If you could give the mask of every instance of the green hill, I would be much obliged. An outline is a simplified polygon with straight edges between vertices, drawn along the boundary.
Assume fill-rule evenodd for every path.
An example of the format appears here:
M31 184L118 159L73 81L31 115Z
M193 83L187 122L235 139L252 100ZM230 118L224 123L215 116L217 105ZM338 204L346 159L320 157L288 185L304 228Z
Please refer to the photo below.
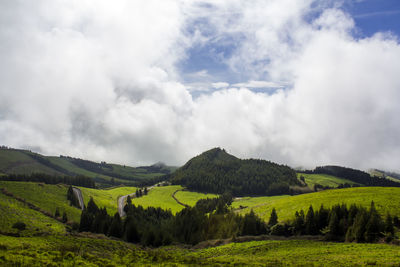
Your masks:
M300 211L302 209L306 212L311 204L315 208L319 208L322 204L326 207L330 207L336 204L357 204L366 207L370 206L371 201L374 201L377 209L380 214L384 216L389 212L390 214L400 216L400 206L397 204L400 203L400 188L384 187L354 187L356 188L336 189L328 190L307 194L292 196L266 197L244 198L237 199L233 202L232 207L238 209L239 213L244 214L252 210L258 215L266 221L269 219L272 209L275 208L280 221L288 220L293 218L296 211Z
M7 148L0 148L0 174L23 174L28 175L34 173L38 173L61 176L72 176L83 175L94 179L97 183L110 185L119 184L129 184L133 182L137 182L152 178L159 177L172 172L175 168L158 163L150 166L134 167L123 165L111 164L103 162L99 163L87 160L64 156L55 157L53 156L46 156L26 150L13 149Z
M250 159L244 160L239 159L229 154L224 150L219 148L215 148L201 154L193 158L171 175L170 179L173 184L179 184L195 191L206 192L221 194L227 191L231 192L235 195L257 195L289 193L289 186L294 185L301 185L297 178L294 170L286 166L263 160Z

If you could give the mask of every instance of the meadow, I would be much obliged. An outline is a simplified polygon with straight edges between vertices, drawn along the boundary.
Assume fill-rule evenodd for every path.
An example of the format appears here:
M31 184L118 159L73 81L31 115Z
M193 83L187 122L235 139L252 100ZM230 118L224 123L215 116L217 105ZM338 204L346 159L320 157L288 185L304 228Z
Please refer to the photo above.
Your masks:
M198 200L202 199L211 198L215 198L219 196L215 194L209 194L194 192L183 190L176 192L175 197L181 202L189 206L194 206Z
M57 185L52 185L40 183L26 182L12 182L0 181L0 188L4 188L16 196L20 197L40 208L54 215L57 207L62 215L65 210L69 219L76 222L80 221L81 210L75 207L69 205L69 203L67 200L67 192L68 186L59 184Z
M148 194L138 198L132 198L132 203L136 205L140 205L146 208L151 206L154 207L159 207L163 209L170 209L173 214L177 213L185 207L180 205L173 199L172 195L175 191L184 189L179 185L175 186L165 186L155 187L149 190Z
M323 174L313 174L297 173L297 177L300 178L302 175L305 179L305 181L310 188L313 189L315 184L319 184L323 186L327 186L335 188L339 186L340 184L344 184L346 183L351 185L355 184L354 182L349 180L329 175Z
M20 238L0 236L0 264L11 266L119 266L146 265L159 265L182 266L193 265L200 266L286 266L290 265L303 266L344 266L367 265L400 265L400 254L398 246L382 244L334 243L306 240L276 240L254 241L239 243L231 243L221 246L197 249L174 246L163 247L158 249L142 248L135 245L105 238L98 235L93 238L70 236L59 236Z
M382 187L354 187L356 188L335 189L300 195L292 196L262 197L236 199L232 205L234 208L245 207L237 211L241 214L249 213L251 209L259 216L266 221L269 219L272 209L276 209L279 221L284 221L294 218L295 212L303 209L306 213L311 204L314 209L318 209L322 204L326 207L330 207L336 204L357 204L368 208L373 200L377 209L380 214L384 216L389 212L390 214L400 216L400 188Z
M38 211L31 209L25 204L1 193L0 194L0 228L2 232L7 233L18 233L22 236L29 236L43 234L65 234L65 225L56 220L51 218L44 215ZM11 227L17 222L22 222L26 224L26 229L21 231Z
M113 215L118 211L117 206L117 202L119 197L125 195L131 194L136 192L137 187L118 187L110 189L96 189L80 187L84 200L86 206L89 201L91 196L99 208L100 207L106 207L108 214Z

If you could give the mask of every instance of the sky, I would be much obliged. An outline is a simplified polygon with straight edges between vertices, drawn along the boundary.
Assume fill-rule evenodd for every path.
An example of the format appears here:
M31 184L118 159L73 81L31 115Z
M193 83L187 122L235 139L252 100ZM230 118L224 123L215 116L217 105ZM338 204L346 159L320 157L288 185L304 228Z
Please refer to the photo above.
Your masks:
M315 166L333 164L363 169L376 168L400 172L400 0L394 0L189 0L104 1L100 0L2 0L0 4L0 145L28 149L48 155L64 155L136 166L160 161L177 166L184 164L188 159L214 147L220 147L241 158L260 158L297 167L311 168Z

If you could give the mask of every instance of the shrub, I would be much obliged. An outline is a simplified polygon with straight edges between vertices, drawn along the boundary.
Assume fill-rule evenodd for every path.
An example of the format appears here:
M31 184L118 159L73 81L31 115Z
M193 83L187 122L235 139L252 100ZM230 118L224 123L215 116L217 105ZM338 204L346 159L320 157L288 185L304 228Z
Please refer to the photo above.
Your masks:
M17 229L21 231L26 229L26 224L22 222L17 222L11 227Z

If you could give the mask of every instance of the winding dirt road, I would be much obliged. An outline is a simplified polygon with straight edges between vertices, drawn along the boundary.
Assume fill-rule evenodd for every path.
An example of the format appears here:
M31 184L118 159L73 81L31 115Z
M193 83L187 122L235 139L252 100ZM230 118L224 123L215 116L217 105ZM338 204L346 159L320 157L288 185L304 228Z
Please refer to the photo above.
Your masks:
M75 195L78 199L80 207L81 207L81 210L85 209L84 208L84 203L82 193L80 189L75 187L72 188Z

